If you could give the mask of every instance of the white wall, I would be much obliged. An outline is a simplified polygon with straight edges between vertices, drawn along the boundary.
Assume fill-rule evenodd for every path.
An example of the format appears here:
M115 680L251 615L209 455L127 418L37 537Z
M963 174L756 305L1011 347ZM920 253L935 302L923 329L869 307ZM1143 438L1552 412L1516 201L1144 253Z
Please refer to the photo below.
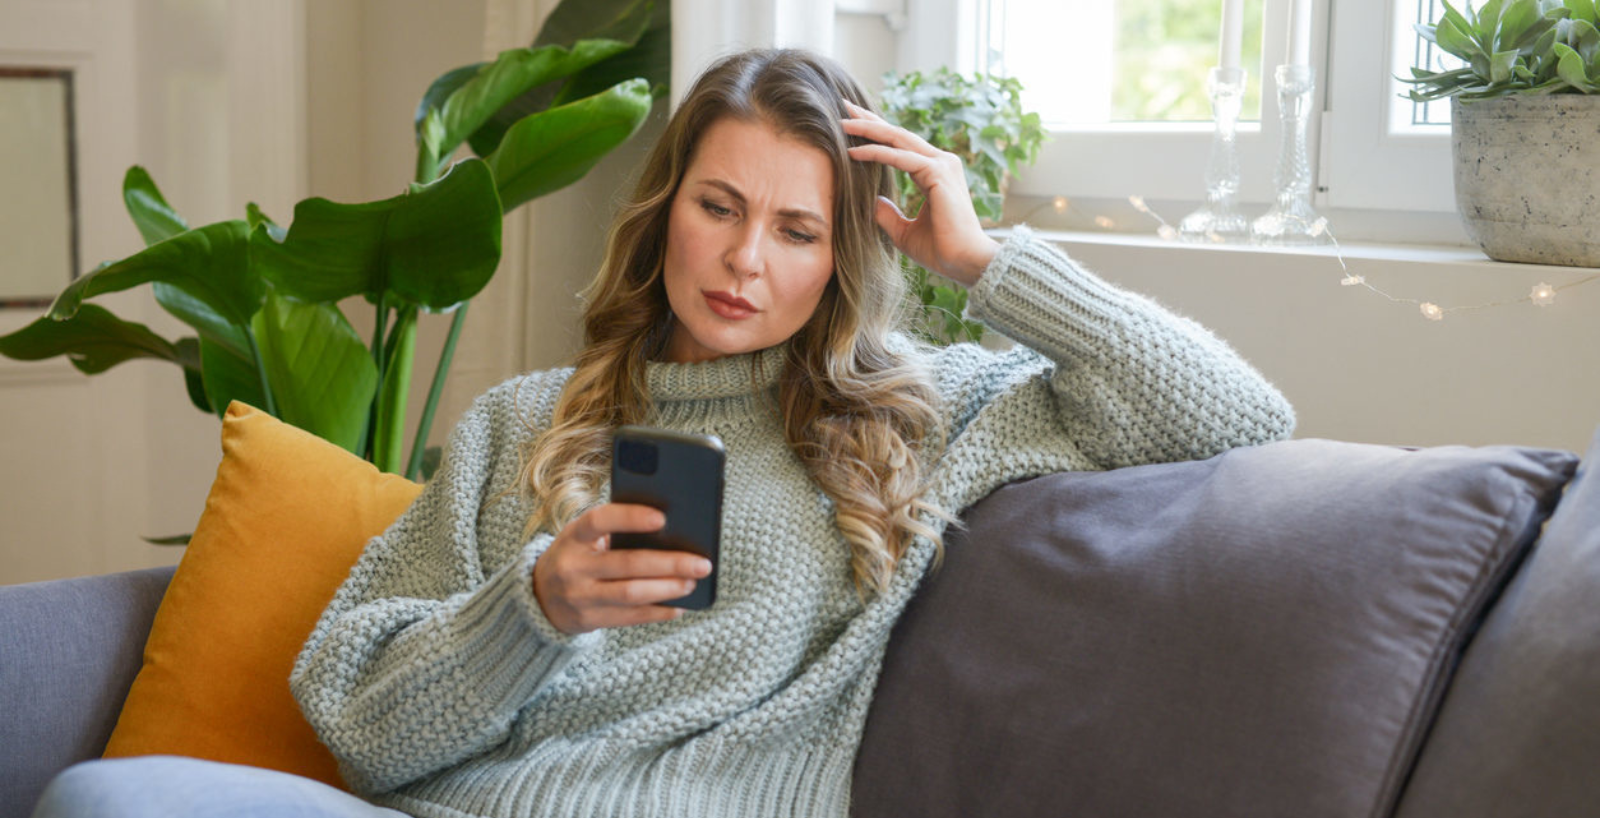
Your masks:
M1447 314L1441 322L1426 320L1415 303L1395 303L1362 287L1341 285L1345 275L1331 249L1298 251L1186 246L1143 237L1050 233L1075 260L1114 283L1151 296L1169 308L1200 321L1230 343L1283 391L1298 410L1297 436L1413 446L1514 444L1586 451L1600 417L1600 280L1561 291L1549 307L1516 302L1542 281L1555 286L1581 281L1599 271L1490 262L1470 248L1346 247L1349 270L1395 298L1433 301L1444 307L1496 306Z
M255 84L287 64L293 87L298 3L260 5L209 0L0 0L0 60L13 64L63 65L76 71L78 178L83 266L130 255L143 245L120 205L122 173L135 162L148 168L176 208L197 224L237 215L247 196L269 208L284 206L304 189L297 101ZM0 359L0 428L3 432L0 511L7 525L0 539L0 583L169 563L178 552L142 543L138 535L167 535L191 530L216 464L216 421L189 406L178 370L169 364L138 362L89 379L59 360L27 364ZM175 338L181 326L156 307L146 288L96 299L123 317ZM42 310L0 310L0 332L9 332L37 318ZM268 157L258 153L261 143L280 146Z

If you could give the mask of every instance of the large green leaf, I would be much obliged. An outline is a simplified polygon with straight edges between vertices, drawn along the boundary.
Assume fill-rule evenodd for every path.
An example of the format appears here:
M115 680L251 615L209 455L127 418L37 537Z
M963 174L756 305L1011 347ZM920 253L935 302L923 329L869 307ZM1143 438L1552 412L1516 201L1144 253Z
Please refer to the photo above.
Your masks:
M377 385L377 369L362 340L334 303L302 303L271 293L252 323L280 419L354 452L357 447Z
M561 105L596 94L627 79L642 78L649 83L652 95L657 99L664 98L670 89L671 53L671 26L653 24L630 49L596 64L576 74L561 86L551 105Z
M271 406L261 384L260 374L252 358L203 337L199 340L202 381L205 394L214 413L222 417L230 402L236 400L264 410Z
M126 207L147 245L153 245L188 231L188 225L168 204L145 169L133 165L124 176L123 194ZM246 349L242 330L198 298L189 295L176 285L154 281L151 288L159 305L168 312L202 333L241 352Z
M201 411L208 414L214 411L205 392L200 340L192 337L178 339L176 345L181 363L184 368L185 386L192 403Z
M641 77L650 82L655 96L663 96L670 83L670 4L664 0L565 0L550 14L533 43L534 48L551 45L567 45L590 39L613 40L630 44L629 48L585 68L568 78L535 86L503 106L469 136L472 151L483 157L495 152L507 131L524 117L604 91L624 80Z
M670 16L669 3L664 0L658 3L653 0L566 0L557 5L545 20L531 45L536 48L548 45L566 45L586 39L608 39L631 43L635 42L652 21L663 14Z
M527 117L512 128L498 150L486 158L498 188L503 209L508 212L521 204L567 185L581 178L608 153L630 137L648 116L653 101L647 83L641 78L624 82L599 95Z
M419 160L419 179L432 176L428 165L441 166L454 150L504 106L534 87L569 76L586 67L629 48L629 43L613 40L582 40L568 48L557 45L505 51L449 95L445 103L422 117L418 129L423 159Z
M84 300L101 294L126 290L145 283L160 282L170 284L202 303L228 323L244 326L260 307L266 287L250 267L249 231L244 221L228 221L190 230L151 246L130 258L107 264L76 280L58 296L50 310L50 316L57 319L69 318L78 311Z
M126 208L147 245L152 245L187 231L189 226L168 204L145 169L136 165L129 168L124 178L123 195Z
M236 324L203 301L194 297L175 285L155 281L152 285L153 293L159 305L171 314L195 329L199 335L226 346L239 355L248 355L248 343L243 326Z
M64 354L79 371L87 374L98 374L129 360L148 358L183 363L178 348L143 325L123 320L98 305L83 305L70 319L58 320L45 316L10 334L0 337L0 355L19 360L37 361Z
M492 174L482 160L468 158L433 183L413 186L408 193L380 202L344 205L319 198L303 200L296 206L294 220L281 244L261 228L251 235L253 258L261 274L290 297L309 302L334 301L360 293L375 303L385 291L400 300L435 310L445 310L476 295L492 277L500 256L503 217Z

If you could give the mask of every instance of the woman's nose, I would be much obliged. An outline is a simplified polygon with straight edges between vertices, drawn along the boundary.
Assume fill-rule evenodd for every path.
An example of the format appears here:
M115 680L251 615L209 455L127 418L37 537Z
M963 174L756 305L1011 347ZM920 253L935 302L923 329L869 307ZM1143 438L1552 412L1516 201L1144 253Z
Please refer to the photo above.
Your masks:
M747 225L737 233L737 237L727 251L726 262L730 270L740 278L752 278L764 272L764 253L761 244L761 230L756 225Z

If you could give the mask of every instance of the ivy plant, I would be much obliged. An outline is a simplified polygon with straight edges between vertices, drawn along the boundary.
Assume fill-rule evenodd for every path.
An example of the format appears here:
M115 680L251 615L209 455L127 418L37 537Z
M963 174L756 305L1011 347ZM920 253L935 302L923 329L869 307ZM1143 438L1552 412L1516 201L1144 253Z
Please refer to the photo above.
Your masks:
M1015 78L976 74L967 77L942 67L932 73L885 74L881 105L884 118L921 136L931 144L962 158L973 205L980 219L996 224L1001 218L1007 181L1020 165L1033 163L1047 134L1037 113L1024 111L1021 99L1022 83ZM930 341L943 344L981 340L984 327L964 317L968 291L959 285L941 279L902 256L902 269L923 310L917 331ZM914 217L923 204L923 197L907 173L895 171L899 203L906 214Z

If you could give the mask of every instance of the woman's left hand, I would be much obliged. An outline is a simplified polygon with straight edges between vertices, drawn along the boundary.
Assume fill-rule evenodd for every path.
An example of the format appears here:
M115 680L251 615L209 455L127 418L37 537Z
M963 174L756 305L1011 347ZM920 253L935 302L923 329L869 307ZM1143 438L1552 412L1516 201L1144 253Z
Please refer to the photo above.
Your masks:
M845 132L875 142L849 148L852 159L880 162L907 173L924 195L925 203L915 219L907 219L894 203L880 195L877 202L876 219L898 249L927 270L969 287L976 283L1000 246L983 232L970 198L963 164L959 157L936 148L917 135L892 124L873 113L845 101L853 117L842 120Z

